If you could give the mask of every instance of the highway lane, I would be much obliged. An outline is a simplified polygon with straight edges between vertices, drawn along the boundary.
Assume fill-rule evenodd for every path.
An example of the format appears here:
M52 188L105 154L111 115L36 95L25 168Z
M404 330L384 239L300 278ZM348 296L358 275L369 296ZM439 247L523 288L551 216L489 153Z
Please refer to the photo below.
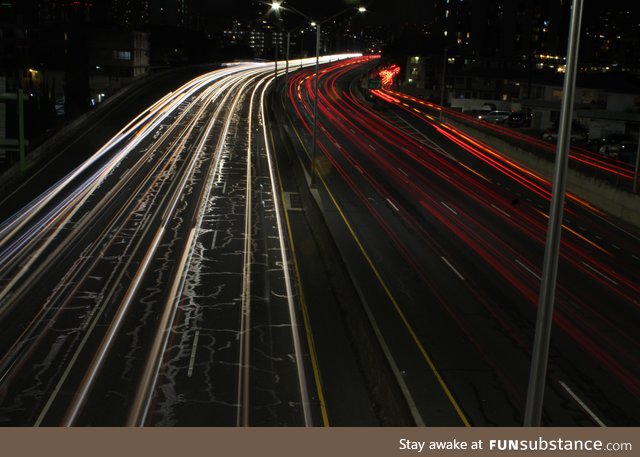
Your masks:
M317 421L316 384L308 384L308 350L299 334L297 298L292 282L276 187L264 125L264 97L272 80L273 65L249 63L233 65L194 79L141 113L92 157L0 225L0 326L0 423L10 425L311 425Z
M543 210L548 201L548 184L467 138L440 125L430 113L418 113L410 106L395 119L385 113L378 115L346 89L352 75L337 67L325 74L321 104L324 155L318 166L356 229L357 235L370 254L406 314L411 316L409 330L417 333L437 361L436 365L473 424L515 425L521 419L526 391L530 347L546 218ZM638 279L634 256L638 239L616 228L602 215L573 198L569 211L570 224L563 248L558 305L545 423L552 425L637 423L637 314ZM311 79L303 74L291 85L290 96L296 103L297 114L308 123ZM616 242L631 249L611 252L586 233L594 226L616 232ZM379 322L391 322L381 311Z

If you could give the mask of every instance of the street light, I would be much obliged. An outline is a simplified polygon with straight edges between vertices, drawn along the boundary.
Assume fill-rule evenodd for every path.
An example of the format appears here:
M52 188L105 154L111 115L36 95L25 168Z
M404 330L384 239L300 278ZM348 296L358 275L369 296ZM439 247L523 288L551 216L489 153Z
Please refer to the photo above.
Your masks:
M326 22L351 11L356 10L360 13L366 12L366 7L349 7L321 21L314 21L307 15L292 7L284 7L280 1L272 1L271 5L272 11L277 11L281 10L287 11L291 11L310 21L311 25L316 27L316 53L315 76L314 95L313 126L312 152L310 162L310 186L314 186L315 176L315 159L317 147L318 90L319 72L319 59L320 45L321 25Z

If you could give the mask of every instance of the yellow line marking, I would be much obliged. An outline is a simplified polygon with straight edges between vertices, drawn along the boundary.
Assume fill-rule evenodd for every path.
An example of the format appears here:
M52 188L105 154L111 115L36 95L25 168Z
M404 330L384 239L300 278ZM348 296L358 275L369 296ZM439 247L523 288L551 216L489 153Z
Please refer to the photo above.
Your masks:
M396 311L400 317L411 337L421 353L453 407L460 419L466 427L470 427L471 425L461 408L455 399L451 391L445 382L428 352L421 343L412 327L387 285L382 276L373 263L351 225L348 221L342 209L334 197L322 175L318 174L317 176L322 183L330 198L344 222L347 228L367 262L385 291L386 295L392 303ZM307 156L311 157L300 137L295 126L292 126Z
M465 168L469 171L473 173L479 177L490 183L492 182L492 181L483 175L465 164L461 162L458 162L458 164Z
M597 249L610 256L612 255L611 253L596 243L590 240L573 229L569 227L562 223L562 228L565 229L576 236ZM541 211L536 208L532 208L537 212L547 219L549 218L548 214Z
M322 418L324 427L329 427L330 423L327 411L325 398L323 392L320 370L316 355L316 351L310 324L307 306L303 291L292 232L285 199L285 195L283 186L274 142L271 130L268 130L270 140L274 154L276 169L280 191L280 197L283 204L282 208L284 213L290 246L292 253L292 258L299 295L306 335L309 348L314 378L316 383Z

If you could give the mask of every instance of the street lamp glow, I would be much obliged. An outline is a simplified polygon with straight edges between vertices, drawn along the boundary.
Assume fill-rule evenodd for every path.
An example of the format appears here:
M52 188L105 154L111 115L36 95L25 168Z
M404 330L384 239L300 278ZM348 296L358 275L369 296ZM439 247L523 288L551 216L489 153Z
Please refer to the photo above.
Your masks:
M359 7L358 6L358 11L361 13L363 13L367 11L366 8L367 7L361 7L363 6Z
M271 8L275 11L277 11L281 9L281 2L274 2L271 4Z
M314 27L317 25L317 24L314 20L310 25Z

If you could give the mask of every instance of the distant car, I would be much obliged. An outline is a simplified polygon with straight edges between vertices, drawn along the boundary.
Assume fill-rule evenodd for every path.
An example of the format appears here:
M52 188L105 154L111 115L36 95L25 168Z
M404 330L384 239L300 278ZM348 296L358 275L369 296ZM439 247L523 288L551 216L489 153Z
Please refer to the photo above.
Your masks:
M507 121L511 115L511 111L503 111L496 110L488 112L487 114L478 115L478 118L485 121L489 122L498 123L503 123Z
M588 130L578 124L574 123L571 128L570 138L570 142L582 142L588 140ZM549 141L557 141L558 137L558 127L554 125L554 126L548 129L543 133L542 138Z
M634 142L635 140L633 136L631 135L619 133L612 133L614 134L609 134L602 138L594 139L591 145L593 149L599 152L604 155L608 155L608 150L609 146L617 144L624 142Z
M509 126L516 127L525 127L530 126L532 117L530 113L520 112L512 112L509 117L507 121Z
M629 163L634 159L635 161L635 156L638 146L637 142L624 141L616 144L606 146L606 155L612 158L618 159L623 162Z

